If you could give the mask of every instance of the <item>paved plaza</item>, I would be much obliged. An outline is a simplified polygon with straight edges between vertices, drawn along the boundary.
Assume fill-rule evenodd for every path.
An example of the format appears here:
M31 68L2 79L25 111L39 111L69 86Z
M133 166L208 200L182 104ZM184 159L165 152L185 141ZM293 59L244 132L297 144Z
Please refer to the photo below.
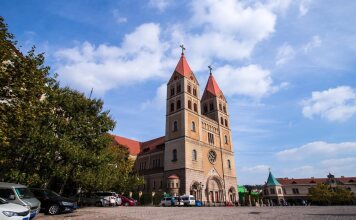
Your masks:
M213 220L246 219L288 219L286 220L296 219L356 219L356 206L334 206L324 207L311 206L307 207L199 207L125 207L103 208L91 207L79 209L76 212L68 214L55 216L46 216L42 214L35 219L42 220L72 219L74 220L91 219L112 220L116 219L131 220L137 220L146 219L153 220L157 219L164 220L180 219L185 220L198 219Z

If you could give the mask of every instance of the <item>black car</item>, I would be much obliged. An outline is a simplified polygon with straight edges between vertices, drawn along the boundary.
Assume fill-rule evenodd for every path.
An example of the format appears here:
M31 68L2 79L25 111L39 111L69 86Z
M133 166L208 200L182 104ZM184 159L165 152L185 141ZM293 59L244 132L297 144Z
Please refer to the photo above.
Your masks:
M31 188L30 189L33 193L37 199L41 201L41 211L45 212L47 214L53 215L61 213L70 212L74 211L77 207L77 204L73 200L63 197L56 193L50 190L45 189Z

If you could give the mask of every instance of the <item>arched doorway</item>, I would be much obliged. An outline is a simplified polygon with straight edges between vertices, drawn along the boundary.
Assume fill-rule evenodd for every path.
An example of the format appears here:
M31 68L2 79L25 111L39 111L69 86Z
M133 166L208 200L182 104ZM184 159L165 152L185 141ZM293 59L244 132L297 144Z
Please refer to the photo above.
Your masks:
M236 201L236 191L234 187L230 187L229 191L228 192L229 198L231 203L235 203Z
M190 194L194 196L196 200L198 200L202 201L202 184L195 181L191 184L190 190Z
M219 177L215 176L213 176L208 178L206 186L206 193L208 201L214 203L220 202L224 202L225 198L224 197L223 185L222 181Z

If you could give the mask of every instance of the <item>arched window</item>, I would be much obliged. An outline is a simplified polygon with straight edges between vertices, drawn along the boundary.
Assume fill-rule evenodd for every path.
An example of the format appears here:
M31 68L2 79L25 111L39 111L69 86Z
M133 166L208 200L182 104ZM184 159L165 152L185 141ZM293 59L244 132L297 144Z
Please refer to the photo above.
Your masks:
M177 161L177 151L175 148L172 152L172 161Z
M192 151L192 160L195 161L197 160L197 153L195 149L193 150Z
M175 91L173 85L171 88L171 96L174 96Z
M191 100L188 100L188 108L191 109L192 109L192 105Z
M193 95L196 96L197 96L197 92L196 88L193 88Z
M226 113L226 106L224 104L223 109L224 113Z
M177 86L177 94L181 92L181 85L179 83Z
M210 111L214 110L214 104L212 103L210 103Z
M174 103L171 103L170 107L170 111L173 112L174 110Z
M174 132L178 130L178 125L177 121L174 121L173 126L173 132Z
M197 112L197 105L198 104L194 103L194 111Z
M231 169L231 164L230 160L227 160L228 164L228 168Z
M228 122L226 118L225 121L225 126L228 127Z
M222 111L222 105L223 104L219 103L219 110Z
M181 107L181 101L179 99L177 102L177 109L180 109Z
M224 124L223 118L222 116L220 120L222 125Z
M189 85L188 84L187 89L188 93L191 93L191 86Z
M195 122L193 121L192 120L191 129L194 133L195 131Z
M224 139L225 144L228 144L228 138L225 134Z

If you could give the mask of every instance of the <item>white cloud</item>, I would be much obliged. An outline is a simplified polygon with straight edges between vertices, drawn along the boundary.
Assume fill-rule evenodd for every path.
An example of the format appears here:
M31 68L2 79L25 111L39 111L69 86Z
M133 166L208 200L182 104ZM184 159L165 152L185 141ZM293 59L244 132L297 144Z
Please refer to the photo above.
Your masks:
M167 93L167 85L168 84L164 83L157 88L155 97L151 100L148 100L141 105L141 108L144 109L151 108L160 109L164 109L166 103Z
M98 46L93 45L89 42L85 42L73 48L68 48L57 51L55 55L57 59L57 67L56 71L60 74L60 79L67 84L73 84L78 88L88 91L93 87L95 92L101 94L113 88L131 84L135 82L149 79L153 77L163 76L166 72L164 71L170 63L168 58L163 55L167 47L166 43L160 40L160 25L152 23L146 23L136 28L135 31L125 36L121 47L113 46L102 44Z
M288 61L292 60L295 56L296 53L292 46L286 43L284 45L279 48L276 57L276 65L281 65L287 62Z
M305 45L303 46L303 50L306 54L307 53L311 50L313 49L321 46L322 42L319 36L318 35L314 35L316 36L313 36L312 40Z
M356 162L356 158L352 157L347 157L349 158L345 158L329 159L321 161L321 164L327 167L338 167L343 166L341 167L347 166L351 166L349 165L355 166Z
M149 6L154 7L152 8L156 8L161 12L162 12L170 5L171 1L169 0L149 0Z
M271 166L265 165L257 165L255 166L247 167L245 166L241 168L241 171L244 172L261 173L263 173L263 174L267 173L270 167Z
M338 86L340 87L332 88L327 90L321 91L316 91L312 92L312 97L306 100L302 101L303 109L302 111L304 116L311 119L315 116L319 116L329 121L338 121L340 122L345 121L353 116L356 112L356 91L350 87L346 86Z
M279 86L273 86L273 82L271 76L271 72L262 68L257 65L251 65L239 68L235 68L229 65L225 65L225 66L218 68L214 71L214 75L225 95L243 95L255 98L260 98L268 95L275 92L281 88L286 86L285 82Z
M184 42L188 48L187 52L192 53L193 58L191 62L196 72L205 69L208 64L217 59L228 61L239 60L249 58L256 44L269 37L274 31L276 20L276 15L266 6L261 4L257 5L248 6L239 1L227 0L217 1L219 0L208 0L206 1L193 1L190 6L192 15L189 24L177 24L173 26L170 31L172 38L172 44L176 44Z
M313 142L303 145L299 147L289 149L281 151L276 154L280 159L289 160L300 160L308 158L322 157L327 156L333 156L345 154L355 154L356 152L356 142L331 143L329 143L321 141L316 141L318 142Z
M116 9L115 8L112 12L113 15L116 22L116 23L121 24L121 23L125 23L127 22L127 18L120 15L119 11Z
M299 9L299 16L302 16L300 17L304 16L308 13L311 1L312 0L300 0Z

